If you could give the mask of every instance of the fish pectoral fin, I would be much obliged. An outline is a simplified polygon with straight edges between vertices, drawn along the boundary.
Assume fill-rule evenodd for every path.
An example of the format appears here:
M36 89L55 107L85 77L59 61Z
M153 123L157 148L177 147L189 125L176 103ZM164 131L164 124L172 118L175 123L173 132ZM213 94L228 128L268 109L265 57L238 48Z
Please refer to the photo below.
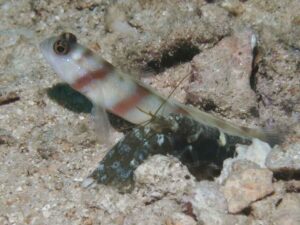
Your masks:
M94 105L91 112L93 121L94 123L94 128L96 135L97 140L102 144L106 144L110 145L113 141L112 134L114 132L114 128L110 124L106 110L102 107L97 105Z

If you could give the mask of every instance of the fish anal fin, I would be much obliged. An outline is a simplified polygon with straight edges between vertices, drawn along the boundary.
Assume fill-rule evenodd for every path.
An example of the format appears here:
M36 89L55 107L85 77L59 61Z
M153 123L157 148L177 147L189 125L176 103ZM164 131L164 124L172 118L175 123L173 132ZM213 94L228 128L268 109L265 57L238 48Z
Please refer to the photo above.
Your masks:
M103 107L96 105L94 105L91 112L93 121L94 123L94 129L96 134L96 138L98 142L102 144L106 144L110 145L113 141L112 132L113 134L114 130L109 121L108 116L106 111Z

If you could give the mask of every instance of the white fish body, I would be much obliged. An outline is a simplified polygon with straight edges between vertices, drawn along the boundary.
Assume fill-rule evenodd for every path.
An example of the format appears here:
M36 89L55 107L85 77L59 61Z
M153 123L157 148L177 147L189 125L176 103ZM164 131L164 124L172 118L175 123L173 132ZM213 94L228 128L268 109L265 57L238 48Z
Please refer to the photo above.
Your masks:
M150 87L149 87L128 75L117 70L109 63L99 56L95 55L92 51L77 42L76 37L70 33L64 33L59 36L49 38L43 41L40 45L43 55L58 75L72 87L89 98L94 105L102 107L114 114L119 116L132 123L136 124L140 124L150 120L154 114L163 116L167 116L171 113L180 113L189 116L203 124L219 128L222 131L233 135L260 139L272 145L280 141L278 137L277 133L237 126L229 122L223 120L190 106L186 106L180 103L170 99L166 100Z

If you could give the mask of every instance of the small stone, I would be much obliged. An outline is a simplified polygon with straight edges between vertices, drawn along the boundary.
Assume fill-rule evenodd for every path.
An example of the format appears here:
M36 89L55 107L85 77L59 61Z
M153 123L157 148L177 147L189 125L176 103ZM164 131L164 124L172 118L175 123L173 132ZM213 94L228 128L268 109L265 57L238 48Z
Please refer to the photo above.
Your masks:
M165 225L167 220L171 218L174 213L178 212L178 214L181 210L181 207L175 201L167 199L164 199L160 200L144 206L145 207L141 207L133 209L131 213L127 215L123 223L123 225L131 225L135 224L140 225L154 225L152 224L161 225Z
M231 213L237 213L248 207L251 203L268 195L272 193L274 190L272 182L272 172L266 169L257 169L252 168L246 169L241 171L232 173L226 181L223 188L223 192L228 203L228 211Z
M279 202L277 209L274 213L272 224L277 225L293 225L300 224L300 194L298 193L290 193L285 195L281 202Z
M250 146L242 145L238 145L237 149L236 150L238 154L238 159L244 159L248 160L257 164L262 168L266 168L265 164L266 158L268 154L271 150L271 148L267 143L263 142L258 139L254 139L252 144Z
M202 221L208 224L214 224L218 221L221 221L225 214L227 210L227 204L223 194L219 189L218 185L212 182L206 181L198 182L197 185L193 190L189 197L184 200L191 203L191 211L196 217L198 221Z
M287 181L285 185L285 187L288 193L289 192L300 192L300 180L289 180L291 181Z
M186 200L191 202L193 207L194 211L199 213L200 215L202 209L207 209L212 208L218 212L225 213L227 210L227 205L226 200L223 194L220 190L220 186L213 182L207 181L202 181L198 183L197 183L195 187L192 191L190 195Z
M236 158L230 158L226 159L223 163L223 168L219 177L217 178L216 179L217 183L222 184L224 184L226 180L230 175L234 171L239 171L252 168L259 168L259 166L257 164L247 160L239 160L238 157Z
M245 10L245 8L242 2L238 0L224 0L226 1L222 2L221 6L229 12L235 16L238 16L242 14Z
M247 217L239 215L229 215L227 212L227 203L223 193L222 192L219 185L213 182L207 181L202 181L197 184L189 194L183 200L188 207L188 211L186 211L189 215L194 216L197 218L198 223L202 224L210 224L227 225L236 224L241 225L246 223Z
M275 172L300 172L300 143L294 143L283 147L277 146L276 145L273 149L268 155L266 160L266 164L269 169Z
M61 189L65 186L64 185L63 181L59 180L55 180L54 183L54 188L57 190L63 190Z
M165 224L166 225L197 225L198 223L191 217L182 213L177 212L173 214L171 217L166 219Z
M1 93L0 91L0 106L3 105L12 103L16 101L20 100L20 98L16 92Z
M118 193L116 190L108 186L103 185L103 186L100 185L96 188L94 188L82 189L81 193L82 199L84 199L87 204L88 204L89 208L100 208L104 210L109 214L118 214L123 213L121 214L126 214L132 211L136 203L134 197L130 195ZM101 195L100 197L96 198L94 196L100 193L105 193L105 195Z
M185 192L189 189L194 186L195 179L189 172L186 166L182 165L180 161L175 157L159 155L155 155L148 159L141 165L136 169L134 173L136 185L136 191L143 192L144 189L143 197L149 197L148 201L153 198L157 199L167 194L178 195L178 196Z
M10 222L6 216L2 216L1 214L0 219L0 224L7 225L11 224L8 222Z
M285 184L283 181L279 181L273 184L274 188L274 194L271 195L261 200L255 202L251 204L251 214L254 218L259 220L263 220L267 222L267 224L271 224L271 218L279 203L285 194L286 190L285 188Z
M10 133L10 132L4 129L1 129L0 127L0 145L4 144L8 144L9 145L15 143L16 140L14 138Z
M53 159L53 158L55 155L56 153L57 155L56 149L49 147L50 148L46 148L41 147L37 149L38 154L42 157L41 158L46 160Z
M83 225L93 225L93 221L92 218L88 217L83 218L83 222L82 220Z
M268 144L257 139L253 139L253 143L249 146L245 145L237 145L236 151L238 155L234 158L229 158L223 161L223 168L220 175L216 180L219 184L223 184L233 170L239 170L249 168L266 168L265 162L267 156L271 150L271 148Z

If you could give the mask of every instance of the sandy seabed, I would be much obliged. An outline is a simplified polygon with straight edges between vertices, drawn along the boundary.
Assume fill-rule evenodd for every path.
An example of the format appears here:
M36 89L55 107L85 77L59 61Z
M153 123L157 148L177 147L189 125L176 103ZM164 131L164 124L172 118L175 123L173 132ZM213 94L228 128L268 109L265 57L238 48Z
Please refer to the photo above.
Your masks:
M101 224L105 225L118 224L130 225L137 224L178 225L201 224L300 224L300 186L299 182L300 166L300 5L298 0L278 1L238 0L216 1L193 0L187 1L152 1L148 0L108 1L103 0L77 1L35 1L31 0L11 1L1 0L0 5L0 209L0 224ZM42 57L39 47L40 40L67 30L76 34L80 42L97 52L114 65L133 74L138 74L145 69L158 74L141 78L163 94L167 96L184 76L190 75L176 90L173 97L182 102L192 104L201 109L239 124L251 126L279 127L286 136L285 142L271 149L267 144L257 141L250 146L239 146L237 158L225 160L221 175L214 181L196 181L184 165L174 157L157 155L150 158L135 171L136 187L132 193L122 194L112 187L101 185L91 189L82 188L81 183L94 169L109 149L107 145L99 143L93 129L91 116L82 109L69 110L63 101L59 103L49 96L49 89L62 82ZM255 37L254 44L249 37Z

